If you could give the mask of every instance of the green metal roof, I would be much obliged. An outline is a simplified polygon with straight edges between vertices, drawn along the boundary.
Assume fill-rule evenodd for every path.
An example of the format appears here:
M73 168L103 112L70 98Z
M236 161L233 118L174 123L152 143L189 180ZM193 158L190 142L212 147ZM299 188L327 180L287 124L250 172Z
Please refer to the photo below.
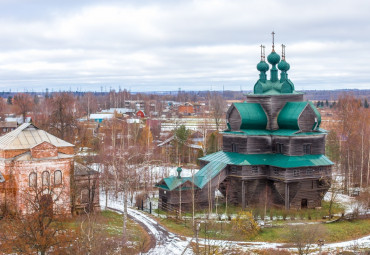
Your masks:
M301 156L288 156L281 154L243 154L232 152L227 152L221 151L199 158L202 160L212 162L214 161L232 165L267 165L279 167L284 168L303 167L316 166L323 166L334 165L325 155L313 155L309 154Z
M190 177L185 177L179 178L176 176L170 176L168 177L163 179L166 185L167 186L161 185L157 186L168 190L172 190L176 188L184 183L188 181L191 181L192 178Z
M267 117L261 105L257 103L233 103L234 107L239 111L242 121L240 129L265 129L267 125Z
M298 119L301 113L304 109L307 106L308 102L287 102L283 108L279 113L277 121L280 129L294 129L299 130Z
M194 185L198 188L203 188L206 184L220 173L227 165L227 164L222 162L216 161L214 161L207 164L194 175ZM164 178L164 184L160 184L156 185L158 187L166 190L170 190L170 191L175 189L183 184L188 181L191 183L193 182L193 178L191 177L183 177L179 178L176 176L169 176L171 177ZM180 188L183 189L185 188Z
M321 116L319 112L312 102L308 101L310 102L287 102L283 108L280 112L277 119L278 123L280 129L299 129L298 123L298 119L300 115L307 105L309 105L315 113L318 123L317 127L313 126L312 129L316 128L316 130L318 129L321 123Z
M201 169L194 175L194 184L200 188L202 188L211 180L221 172L227 165L226 163L218 161L212 161L206 165Z
M259 130L243 129L239 131L226 131L228 130L221 132L224 134L247 135L245 136L264 136L268 135L281 136L305 136L320 135L327 134L326 130L320 129L315 130L315 132L299 132L299 130L284 129L274 130Z
M303 94L300 92L295 91L295 88L293 83L288 79L287 79L282 82L279 80L275 82L270 81L272 80L261 81L263 80L258 80L254 86L254 90L252 95L276 95L297 94Z

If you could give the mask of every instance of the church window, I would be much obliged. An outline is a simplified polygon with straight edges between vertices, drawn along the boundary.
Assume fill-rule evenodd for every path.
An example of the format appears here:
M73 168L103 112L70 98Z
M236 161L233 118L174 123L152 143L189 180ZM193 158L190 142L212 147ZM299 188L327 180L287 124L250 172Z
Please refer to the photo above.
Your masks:
M274 172L274 175L279 175L279 169L275 167L273 168Z
M252 174L258 174L258 167L256 166L252 166Z
M283 153L284 145L285 144L280 143L276 143L276 152L279 153Z
M237 144L234 144L233 142L232 147L232 152L238 152L238 148Z
M29 187L36 188L37 186L37 175L34 171L33 173L30 173L29 178Z
M306 170L306 175L312 175L313 173L313 169L309 169L311 168L307 169Z
M231 166L231 174L237 174L237 167L235 166Z
M59 185L62 184L62 174L61 170L56 170L54 173L54 183L55 185Z
M303 147L303 153L306 154L311 154L311 144L304 144Z
M44 171L42 174L42 185L45 186L49 186L50 184L50 175L48 171Z
M300 175L300 170L298 169L294 169L293 172L293 176L296 177Z

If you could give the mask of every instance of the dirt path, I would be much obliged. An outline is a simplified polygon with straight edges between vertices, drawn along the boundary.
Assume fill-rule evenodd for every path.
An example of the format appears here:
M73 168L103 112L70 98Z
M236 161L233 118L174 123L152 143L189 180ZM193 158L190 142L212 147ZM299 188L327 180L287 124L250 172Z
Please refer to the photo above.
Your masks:
M167 230L156 221L144 213L128 207L128 214L131 218L145 227L145 228L154 240L150 247L153 247L147 251L147 254L154 255L190 255L194 253L189 246L189 243L193 240L189 237L182 237ZM270 249L268 248L277 249L283 249L295 252L296 248L283 248L288 244L282 243L252 242L240 242L221 240L207 240L200 238L198 243L201 245L208 245L224 247L226 249L239 250L241 254L253 250ZM370 249L370 235L356 240L327 244L322 247L322 251L332 252L336 253L337 249L350 250L355 246ZM111 208L118 212L122 213L123 204L122 201L113 200L109 200L109 208ZM311 247L318 250L317 244Z
M148 216L141 212L130 208L128 208L128 216L137 222L146 229L151 237L151 249L147 250L147 254L154 255L165 255L180 254L189 255L193 254L192 250L186 246L188 246L191 239L185 238L181 238L177 235L168 231L154 220ZM122 214L122 203L114 201L109 201L109 205L108 209L115 211Z
M130 215L128 215L129 218L137 223L142 227L143 227L148 234L149 238L149 243L145 245L144 250L143 248L142 252L146 253L150 250L154 248L156 245L156 238L152 233L148 227L143 223ZM108 207L107 207L107 209L118 213L120 214L124 213L120 210L114 208Z

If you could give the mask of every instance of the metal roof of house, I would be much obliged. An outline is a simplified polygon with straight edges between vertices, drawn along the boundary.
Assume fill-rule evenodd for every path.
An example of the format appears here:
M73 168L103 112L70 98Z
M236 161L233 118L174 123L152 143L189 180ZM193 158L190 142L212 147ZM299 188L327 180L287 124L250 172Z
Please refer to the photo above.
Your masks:
M77 176L92 175L99 174L99 172L92 169L86 166L76 162L74 162L74 175Z
M242 122L240 128L241 129L265 129L267 125L267 117L261 105L257 103L233 103L234 107L239 111L241 118Z
M96 114L90 114L90 119L110 119L114 117L114 114L112 113L98 113Z
M173 190L178 187L187 182L194 183L194 186L201 189L210 181L220 173L220 172L228 165L222 162L218 162L214 161L215 162L211 162L206 165L195 174L194 177L184 177L178 178L178 176L172 176L162 179L164 180L164 184L160 184L156 186L166 190Z
M43 142L47 142L57 147L70 147L75 145L69 143L50 134L45 131L38 128L30 123L24 123L14 130L0 137L0 149L5 150L25 149L29 149Z
M160 187L168 190L172 190L176 188L184 183L188 181L191 181L192 177L185 177L179 178L176 176L170 176L168 177L163 179L165 183L166 186L160 185L158 186Z
M301 156L288 156L281 154L243 154L232 152L226 152L221 151L205 156L199 159L202 160L212 162L220 162L231 165L267 165L284 168L304 167L315 166L326 166L333 165L333 162L328 159L325 155L315 155L309 154Z
M12 121L8 122L4 121L1 121L0 124L0 128L9 128L7 127L12 128L16 128L18 126L16 121Z

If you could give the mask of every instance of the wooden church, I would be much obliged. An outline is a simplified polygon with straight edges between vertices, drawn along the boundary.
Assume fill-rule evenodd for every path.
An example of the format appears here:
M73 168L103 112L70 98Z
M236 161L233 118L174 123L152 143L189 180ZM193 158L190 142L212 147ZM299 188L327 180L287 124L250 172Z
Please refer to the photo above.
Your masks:
M155 185L159 188L160 205L163 209L180 207L184 210L192 208L193 197L197 208L207 207L214 204L215 190L218 189L229 203L240 205L244 208L248 206L273 206L288 209L298 209L319 207L324 196L330 186L333 163L325 155L325 140L327 132L320 128L321 118L320 114L312 102L305 101L302 93L296 91L294 86L287 73L291 66L285 61L285 46L282 44L282 58L275 52L273 39L272 51L267 58L268 63L265 62L264 46L261 46L261 61L256 65L260 75L251 94L246 95L246 102L232 104L226 114L228 130L223 131L223 150L200 158L202 168L192 177L182 177L180 169L178 176L172 176L165 178ZM270 78L268 81L266 73L270 68ZM277 76L280 69L280 78Z

